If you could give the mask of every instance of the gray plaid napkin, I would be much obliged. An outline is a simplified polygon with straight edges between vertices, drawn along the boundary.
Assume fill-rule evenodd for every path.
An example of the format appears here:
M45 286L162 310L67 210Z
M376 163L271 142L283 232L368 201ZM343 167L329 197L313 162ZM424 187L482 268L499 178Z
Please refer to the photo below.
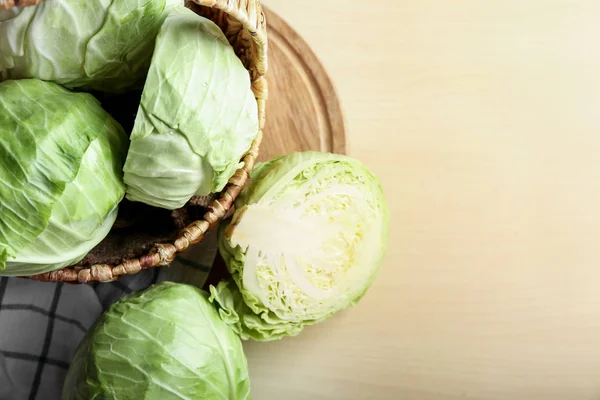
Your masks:
M92 287L85 285L48 284L22 279L2 277L0 281L0 358L0 393L1 399L59 399L63 380L76 347L87 330L102 311L101 304Z
M107 307L125 295L158 282L171 281L187 283L202 287L206 280L217 251L216 236L214 230L199 244L177 258L169 267L155 268L125 277L118 281L105 284L76 285L46 283L16 278L0 277L0 400L60 400L62 387L70 362L79 343L87 330Z

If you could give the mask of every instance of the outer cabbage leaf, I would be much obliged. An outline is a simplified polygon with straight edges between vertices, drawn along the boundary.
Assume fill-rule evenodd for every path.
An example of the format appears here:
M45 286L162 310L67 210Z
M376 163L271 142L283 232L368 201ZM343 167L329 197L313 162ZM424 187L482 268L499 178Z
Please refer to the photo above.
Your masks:
M249 148L258 131L258 117L257 104L251 89L249 74L217 25L185 8L177 8L168 16L157 37L155 49L132 134L130 148L124 169L128 200L143 202L158 207L173 209L181 207L194 195L202 196L222 190L229 179L241 165L239 160Z
M243 339L270 340L297 334L306 326L324 320L336 312L353 305L363 296L374 279L383 259L387 245L389 226L389 215L382 189L376 177L361 162L345 156L312 152L290 154L256 166L251 176L252 180L237 199L235 215L221 226L219 233L219 249L234 280L210 288L211 298L218 308L221 316Z
M77 262L105 237L116 217L118 204L125 195L121 169L127 144L125 132L100 106L91 95L72 93L55 84L32 79L0 82L0 216L0 275L28 275L50 271Z
M246 360L239 337L224 323L207 299L208 294L192 286L167 282L128 296L114 304L100 317L79 346L71 365L65 382L62 399L67 400L108 399L158 399L162 400L181 399L250 399L250 385Z
M38 5L22 8L14 8L7 11L0 11L0 80L5 79L37 78L48 81L53 81L70 88L81 88L113 92L120 92L130 88L142 85L149 66L154 44L154 39L168 11L176 5L182 4L182 0L45 0Z

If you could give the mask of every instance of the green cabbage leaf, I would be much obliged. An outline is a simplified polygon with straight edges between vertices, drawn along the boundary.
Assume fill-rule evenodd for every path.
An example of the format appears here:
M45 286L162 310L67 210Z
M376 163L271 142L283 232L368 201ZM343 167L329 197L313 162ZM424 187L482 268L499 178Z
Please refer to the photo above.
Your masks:
M208 294L192 286L165 282L128 296L113 305L100 317L79 346L68 372L63 391L63 400L113 399L180 400L202 399L243 400L250 399L250 384L246 360L239 337L220 319L219 315L208 300Z
M31 275L58 269L78 262L106 236L116 218L118 205L124 196L125 189L122 179L122 167L127 145L126 133L100 106L97 100L87 94L70 92L56 84L33 79L0 82L0 216L0 275Z
M16 7L6 11L0 11L0 80L34 78L55 82L70 88L80 88L111 92L121 92L134 87L142 86L149 66L154 44L154 39L169 10L184 3L180 0L45 0L38 5L22 8Z
M128 199L167 209L181 208L195 195L202 196L221 191L240 165L240 158L247 152L258 132L258 118L257 103L251 88L249 74L217 25L183 7L174 10L166 19L157 37L154 53L131 137L131 143L124 170Z

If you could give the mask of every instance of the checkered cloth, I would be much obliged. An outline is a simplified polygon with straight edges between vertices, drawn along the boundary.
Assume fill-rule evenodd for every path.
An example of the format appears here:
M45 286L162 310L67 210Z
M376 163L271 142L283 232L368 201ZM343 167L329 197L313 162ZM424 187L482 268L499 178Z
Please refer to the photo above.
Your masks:
M213 231L202 243L176 259L171 266L146 270L135 275L123 277L120 281L103 284L76 285L44 283L25 279L0 277L0 400L60 400L62 387L71 360L79 343L87 330L108 306L127 294L164 280L188 283L202 287L207 278L217 250L215 233Z

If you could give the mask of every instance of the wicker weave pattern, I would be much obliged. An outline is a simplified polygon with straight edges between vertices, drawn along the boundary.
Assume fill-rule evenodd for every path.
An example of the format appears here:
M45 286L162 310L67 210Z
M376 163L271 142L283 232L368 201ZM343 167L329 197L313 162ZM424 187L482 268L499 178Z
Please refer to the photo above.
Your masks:
M265 108L268 90L265 76L267 69L267 41L265 16L258 0L195 0L185 4L197 13L215 22L223 31L250 74L253 92L258 103L259 121L259 132L250 149L242 159L244 164L229 181L227 186L211 203L202 220L193 223L184 229L174 243L158 244L148 254L137 259L127 260L118 265L95 265L89 268L80 268L68 267L60 270L28 277L39 281L80 283L95 282L109 282L127 274L134 274L144 269L167 265L174 259L177 254L202 241L207 231L217 225L227 214L236 198L248 180L249 174L254 166L262 139L262 131L265 119ZM0 10L13 7L37 4L42 0L0 0Z

